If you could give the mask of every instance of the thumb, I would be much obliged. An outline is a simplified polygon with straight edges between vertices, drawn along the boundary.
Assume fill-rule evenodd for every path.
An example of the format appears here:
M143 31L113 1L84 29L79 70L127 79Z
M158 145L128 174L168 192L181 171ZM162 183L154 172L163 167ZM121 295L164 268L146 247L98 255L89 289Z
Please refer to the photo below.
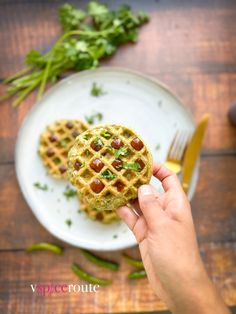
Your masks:
M165 216L165 212L164 211L160 205L157 195L154 190L154 188L150 185L143 185L139 188L138 193L138 197L140 208L144 216L146 221L149 226L153 224L157 219Z

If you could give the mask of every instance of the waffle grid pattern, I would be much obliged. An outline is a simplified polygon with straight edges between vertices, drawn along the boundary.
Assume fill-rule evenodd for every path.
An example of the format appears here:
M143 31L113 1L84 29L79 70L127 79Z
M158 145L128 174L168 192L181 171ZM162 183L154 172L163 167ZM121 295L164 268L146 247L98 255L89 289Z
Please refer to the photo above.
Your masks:
M51 124L47 126L47 127L40 137L39 154L45 166L48 170L49 174L58 179L67 179L67 165L68 153L70 149L73 145L76 137L80 134L85 131L89 128L87 124L79 120L66 120L58 120Z
M69 157L68 170L69 178L73 185L78 188L81 197L92 209L101 210L109 210L114 209L122 205L126 204L129 200L137 197L137 188L141 185L149 182L152 174L152 157L149 151L145 145L138 151L131 146L132 139L137 138L142 139L133 131L127 127L116 125L105 125L96 127L87 131L76 139L75 145L72 148L69 153ZM118 170L113 167L112 163L115 159L114 155L116 150L111 145L111 141L116 138L120 139L128 150L127 156L120 156L119 158L124 162L132 163L137 161L137 159L141 159L145 167L139 171L124 169ZM104 188L100 193L96 193L91 189L90 185L95 178L99 179L104 184ZM92 161L98 157L104 165L100 172L98 173L93 170L90 165ZM95 151L90 145L98 138L103 142L103 146L99 151ZM114 174L115 178L109 179L100 176L102 175L100 174L108 170ZM124 187L121 194L116 187L117 182L121 183ZM74 165L77 161L82 165L80 169L76 171ZM112 136L109 138L103 136L104 133Z
M80 204L80 210L86 213L86 214L89 218L93 220L98 221L105 224L109 224L116 221L119 221L120 219L116 213L116 212L112 210L102 211L102 212L95 209L90 208L83 200L79 200Z

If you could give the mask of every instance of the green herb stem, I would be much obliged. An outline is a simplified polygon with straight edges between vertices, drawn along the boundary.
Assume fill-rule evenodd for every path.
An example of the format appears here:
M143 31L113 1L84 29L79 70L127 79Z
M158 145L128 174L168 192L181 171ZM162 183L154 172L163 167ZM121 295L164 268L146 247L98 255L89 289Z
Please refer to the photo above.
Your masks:
M12 105L14 108L18 106L27 96L38 84L38 81L36 81L36 82L21 92L20 94L15 100L12 104Z
M104 57L112 55L121 44L131 41L136 41L139 27L148 20L144 13L135 14L127 7L120 7L115 11L111 11L104 5L91 1L88 6L88 11L86 12L79 10L72 5L66 4L61 7L59 13L60 22L64 32L46 54L42 54L36 50L31 50L27 55L25 61L29 66L6 79L4 83L9 85L5 95L0 96L0 101L4 100L16 94L16 99L13 103L14 107L18 106L32 91L38 87L37 99L40 99L45 91L47 83L51 78L54 83L65 71L72 70L79 71L87 69L96 68L99 64L99 60ZM100 87L94 84L91 95L98 97L104 93Z
M51 66L52 62L52 58L47 62L46 67L43 73L43 75L39 89L37 96L37 100L40 100L45 90L45 87L48 79L49 73Z
M20 77L25 74L32 70L29 66L28 68L23 69L17 72L13 75L9 77L2 82L5 84L9 83L14 80L15 80L19 77Z

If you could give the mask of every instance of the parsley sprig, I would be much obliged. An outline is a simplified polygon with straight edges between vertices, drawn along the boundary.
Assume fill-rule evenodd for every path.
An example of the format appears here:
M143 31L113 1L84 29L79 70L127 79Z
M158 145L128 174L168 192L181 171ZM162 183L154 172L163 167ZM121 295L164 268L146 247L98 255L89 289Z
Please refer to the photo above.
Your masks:
M86 11L79 10L70 4L64 4L59 10L59 19L63 32L61 36L48 52L44 54L34 49L27 54L25 61L27 67L4 81L7 86L6 93L0 97L0 101L15 95L16 97L12 104L14 108L19 105L32 91L38 88L38 94L37 98L40 99L46 88L47 83L53 83L59 79L64 73L73 70L77 72L82 70L91 69L98 67L100 59L114 54L118 47L122 44L129 42L136 42L138 37L138 31L140 26L148 21L148 17L145 13L141 12L137 14L133 13L130 7L125 5L121 6L116 11L110 11L107 6L91 1Z

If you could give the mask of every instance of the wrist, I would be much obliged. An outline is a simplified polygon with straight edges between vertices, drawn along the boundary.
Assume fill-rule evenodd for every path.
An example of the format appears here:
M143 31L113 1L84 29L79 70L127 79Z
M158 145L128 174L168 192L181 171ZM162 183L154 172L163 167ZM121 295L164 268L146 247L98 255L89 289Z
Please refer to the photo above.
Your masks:
M181 284L178 290L170 301L170 305L169 307L173 314L228 314L229 312L217 290L215 288L209 278L203 266L202 265L203 269L199 273L197 278L193 281L186 280L183 285Z

